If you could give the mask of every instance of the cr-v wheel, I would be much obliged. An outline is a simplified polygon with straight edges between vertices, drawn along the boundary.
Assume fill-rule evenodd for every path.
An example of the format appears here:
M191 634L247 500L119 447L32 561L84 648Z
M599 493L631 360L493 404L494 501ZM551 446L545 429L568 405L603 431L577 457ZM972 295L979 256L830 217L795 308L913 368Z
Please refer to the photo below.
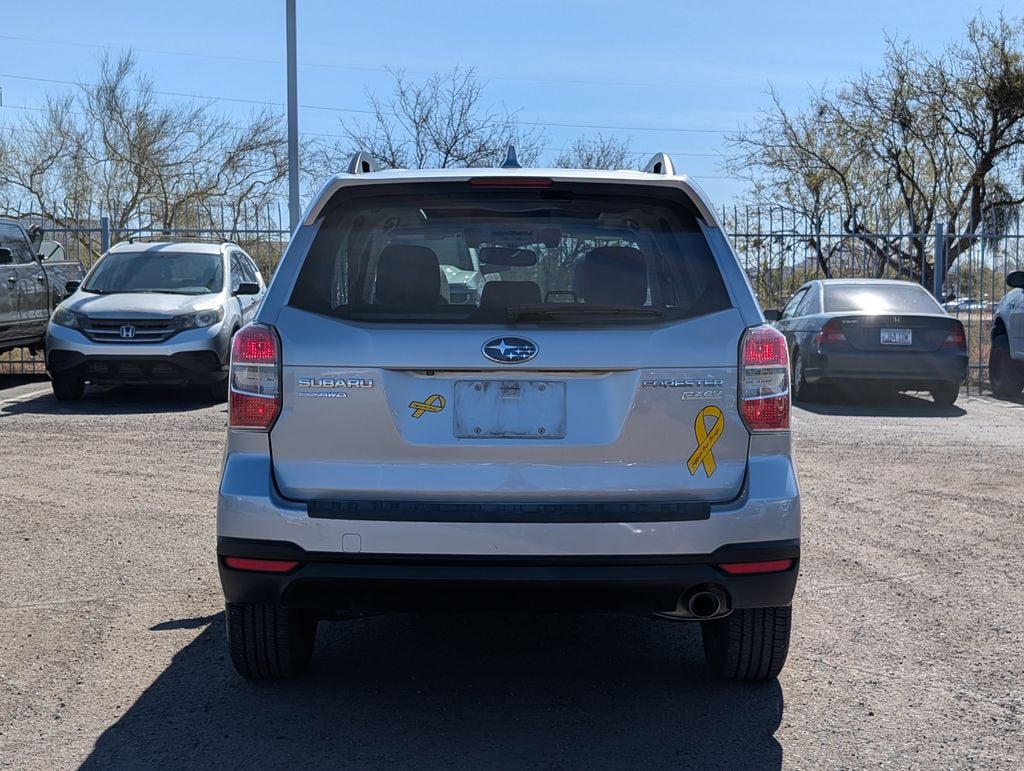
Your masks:
M70 375L55 375L51 375L52 381L52 388L55 396L58 400L65 401L73 401L81 399L83 395L85 386L85 382L84 378Z
M304 610L279 606L227 602L225 610L228 647L233 665L241 676L252 679L281 679L301 674L308 668L312 655L318 622Z
M776 677L783 667L788 653L792 615L791 606L735 610L725 618L701 622L703 643L706 660L713 674L718 678L743 681L760 681Z
M1009 342L1006 334L1000 334L993 339L989 358L989 370L990 382L993 393L1000 398L1013 399L1019 395L1024 387L1024 365L1013 360L1010 354Z

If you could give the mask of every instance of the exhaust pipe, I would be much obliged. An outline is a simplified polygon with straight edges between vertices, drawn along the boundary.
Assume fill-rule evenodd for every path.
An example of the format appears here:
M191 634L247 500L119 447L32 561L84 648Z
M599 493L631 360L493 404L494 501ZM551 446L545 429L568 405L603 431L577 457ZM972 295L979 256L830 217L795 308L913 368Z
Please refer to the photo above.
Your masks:
M688 600L687 607L691 615L697 618L710 618L718 615L722 609L722 600L717 593L709 591L699 591L692 594Z

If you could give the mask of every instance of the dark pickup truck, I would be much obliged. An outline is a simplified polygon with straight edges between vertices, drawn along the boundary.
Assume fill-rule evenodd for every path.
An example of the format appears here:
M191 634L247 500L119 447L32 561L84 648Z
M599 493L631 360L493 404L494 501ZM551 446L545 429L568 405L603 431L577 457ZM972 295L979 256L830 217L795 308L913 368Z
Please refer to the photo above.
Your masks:
M32 240L20 224L12 220L0 219L0 353L19 347L27 347L34 352L42 348L50 315L65 296L67 283L82 281L84 271L80 261L66 259L62 248L39 250L43 245L41 231L34 231Z

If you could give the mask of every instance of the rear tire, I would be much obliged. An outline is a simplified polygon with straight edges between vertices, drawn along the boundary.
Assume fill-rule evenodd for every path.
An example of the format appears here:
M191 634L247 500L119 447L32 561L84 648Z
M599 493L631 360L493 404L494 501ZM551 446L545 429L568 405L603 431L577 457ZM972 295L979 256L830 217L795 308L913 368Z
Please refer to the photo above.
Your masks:
M313 652L318 621L303 610L279 606L242 603L227 603L225 607L227 640L232 663L239 674L248 679L281 679L295 676L307 671Z
M929 390L936 405L948 407L954 405L959 395L959 386L955 384L942 384L944 385L934 387Z
M723 679L741 681L762 681L774 678L780 673L786 660L789 646L792 616L792 607L769 607L763 608L734 610L730 615L720 619L701 622L703 644L706 661L714 676Z
M804 361L800 352L796 350L793 355L793 360L791 376L792 390L792 396L794 401L801 401L808 402L815 401L818 395L814 386L809 385L805 378L804 365Z
M56 398L61 401L75 401L81 399L84 393L85 386L85 382L84 378L66 375L51 375L53 392Z
M993 392L997 397L1005 399L1016 399L1024 388L1024 363L1016 362L1011 357L1008 338L1006 334L1000 334L993 339L989 358L989 372L991 388Z

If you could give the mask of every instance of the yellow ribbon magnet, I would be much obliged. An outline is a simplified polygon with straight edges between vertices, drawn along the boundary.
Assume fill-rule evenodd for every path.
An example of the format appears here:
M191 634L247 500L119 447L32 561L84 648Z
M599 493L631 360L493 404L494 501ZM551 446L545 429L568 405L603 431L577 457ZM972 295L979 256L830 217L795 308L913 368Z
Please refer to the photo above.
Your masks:
M412 418L417 419L421 418L426 412L435 413L439 413L444 409L446 402L443 396L439 394L432 394L426 398L423 402L417 401L412 401L408 407L414 410Z
M724 417L721 409L715 406L706 406L698 413L694 425L695 436L698 446L688 460L687 465L690 474L694 475L699 467L703 465L706 475L710 478L716 470L716 464L713 453L713 448L721 436L724 430ZM709 417L714 421L709 431L706 422Z

